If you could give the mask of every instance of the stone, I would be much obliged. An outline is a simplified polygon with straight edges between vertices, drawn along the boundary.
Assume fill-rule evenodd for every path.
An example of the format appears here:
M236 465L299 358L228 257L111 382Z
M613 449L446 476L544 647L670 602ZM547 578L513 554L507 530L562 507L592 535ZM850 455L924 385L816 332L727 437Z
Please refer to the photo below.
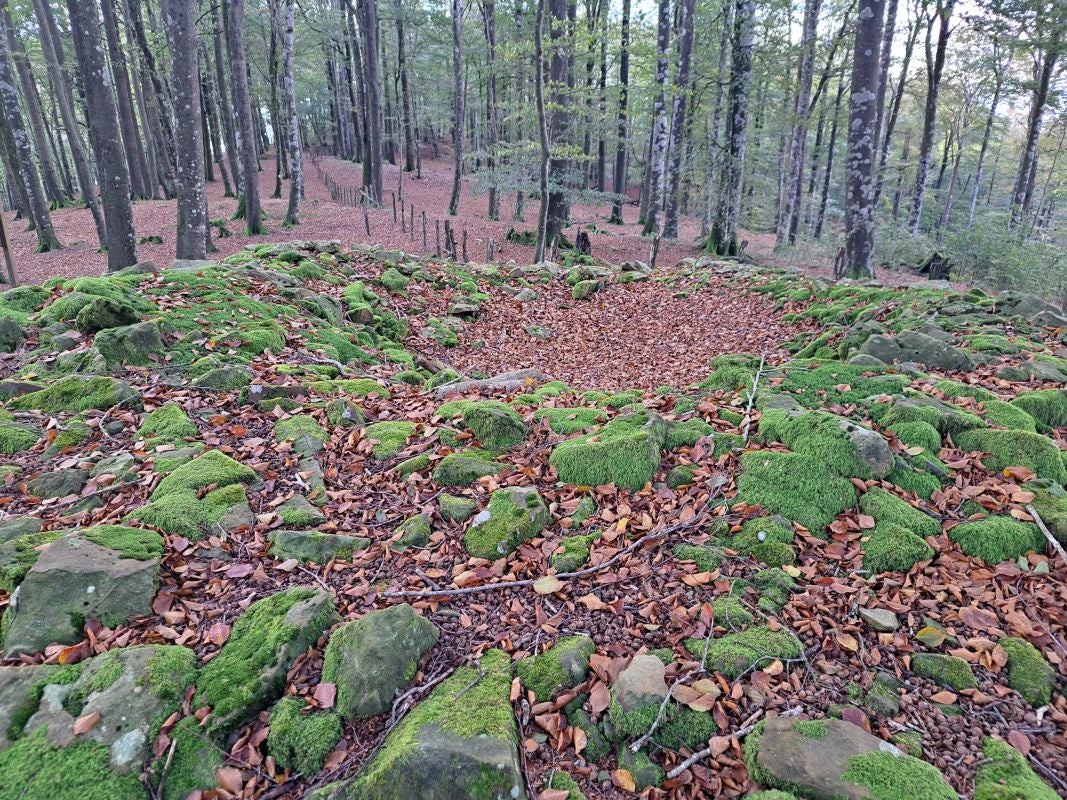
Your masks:
M13 380L0 380L0 399L6 399L36 392L43 390L45 387L39 384L27 381Z
M500 558L512 552L524 541L538 535L552 522L551 513L534 487L510 487L493 491L488 507L473 517L464 538L464 547L472 556L493 560Z
M94 344L104 358L109 367L116 367L126 365L146 366L154 362L153 356L163 355L164 348L158 323L154 321L145 321L135 324L102 330L95 335Z
M788 790L814 800L869 800L873 797L896 798L914 797L917 787L922 786L924 800L959 800L956 793L936 768L911 756L855 725L837 719L798 721L794 717L778 716L770 718L745 741L745 754L750 776L763 786ZM871 785L871 774L877 775L877 785Z
M27 337L26 330L13 319L3 315L0 319L0 352L12 353L20 347Z
M397 691L407 686L416 673L419 661L437 643L440 633L433 623L416 613L410 605L401 604L383 610L370 612L358 620L347 623L332 634L324 656L323 680L335 683L337 687L335 710L346 719L362 718L385 712L391 708Z
M465 456L461 454L451 454L439 461L432 474L434 482L442 486L464 486L472 484L479 478L489 475L494 475L505 469L503 464L472 456Z
M6 542L24 535L40 532L42 525L40 519L28 516L11 518L0 523L0 543Z
M516 671L526 688L534 692L539 701L547 701L556 695L559 691L577 686L587 678L590 657L595 650L595 644L589 636L577 635L562 639L541 654L524 658L516 666Z
M270 533L271 544L270 553L277 558L284 559L293 558L303 562L325 564L334 559L347 560L356 552L367 548L371 541L365 537L359 537L308 530L276 530Z
M140 316L137 310L130 303L120 300L103 297L95 297L77 312L76 324L79 331L84 334L95 333L104 329L126 326L137 322Z
M247 387L252 382L253 374L251 368L241 365L225 366L209 370L194 380L191 384L198 388L226 391Z
M0 666L0 751L6 749L13 741L12 734L20 734L38 698L34 698L41 686L57 668L49 666L35 665L31 666Z
M477 504L474 500L464 497L444 493L439 496L439 514L445 521L463 522L470 518L475 512Z
M12 596L10 605L5 614L4 649L7 656L38 652L51 643L71 644L82 639L84 622L93 618L112 628L132 617L151 613L151 604L158 586L159 558L162 552L162 538L156 533L110 526L107 530L121 532L115 537L116 548L107 547L88 538L103 527L62 536L41 549L40 555ZM130 530L143 537L147 547L129 552L135 557L126 557L118 536L128 537ZM101 541L109 541L104 537L94 537Z
M969 663L958 657L940 654L922 653L917 653L911 656L911 670L917 675L932 681L941 686L957 691L977 688L978 684Z
M400 538L390 546L397 551L402 551L414 547L425 547L429 542L429 538L432 531L430 517L425 514L419 514L408 518L395 531L401 534Z
M33 496L43 499L60 498L78 494L86 484L90 476L89 470L76 468L71 468L44 474L27 482L27 490Z
M326 516L302 495L295 495L280 505L276 510L285 525L296 527L311 527L323 524L326 520Z
M887 609L877 608L860 608L858 613L860 617L869 627L878 632L891 632L899 629L899 620L896 614Z
M894 338L881 334L872 335L862 345L860 352L874 357L887 364L898 362L913 362L930 367L954 370L966 369L973 363L967 352L930 335L916 331L903 331Z
M623 712L627 714L654 706L658 706L667 695L668 689L665 678L665 666L662 661L653 655L642 654L634 657L628 666L621 671L613 687L613 695Z
M864 701L864 706L872 712L885 717L893 717L899 713L901 702L898 692L902 685L896 677L889 673L882 671L878 671Z
M132 453L122 452L100 459L90 470L90 477L96 477L102 475L113 475L119 481L128 481L135 477L138 460Z

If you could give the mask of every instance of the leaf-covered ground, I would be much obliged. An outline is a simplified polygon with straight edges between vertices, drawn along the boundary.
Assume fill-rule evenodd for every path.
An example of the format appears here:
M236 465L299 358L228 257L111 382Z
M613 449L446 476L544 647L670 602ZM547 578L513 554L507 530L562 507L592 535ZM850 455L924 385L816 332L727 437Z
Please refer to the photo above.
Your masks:
M73 664L129 644L164 643L191 647L201 668L217 657L249 604L293 586L329 589L343 621L408 601L441 635L389 712L344 723L341 737L318 772L299 775L280 766L268 740L269 708L214 743L221 760L202 797L291 797L360 774L394 726L447 677L495 647L517 662L572 634L588 634L596 644L585 679L549 697L535 696L516 674L510 696L529 796L562 800L556 774L569 773L587 797L633 797L636 769L619 764L614 750L594 760L578 708L604 727L619 676L635 655L656 653L675 697L656 729L677 718L696 741L658 736L644 748L660 772L649 797L741 797L756 788L742 751L746 737L762 719L785 713L804 719L843 718L935 765L958 792L972 796L986 736L1009 741L1057 794L1066 795L1067 565L1031 521L1034 503L1055 535L1067 539L1067 505L1055 495L1064 479L1064 357L1054 312L1024 299L926 288L830 287L795 274L693 261L652 274L593 269L461 268L378 252L309 246L246 249L217 269L118 276L100 284L52 281L43 292L0 297L4 315L28 334L1 363L4 377L45 386L67 375L109 373L138 390L141 399L84 409L35 409L26 387L6 382L5 442L12 441L0 504L4 520L36 517L46 532L123 522L164 532L164 548L153 612L107 628L89 619L83 639L3 662ZM256 473L245 491L252 516L243 524L154 516L137 519L169 471L202 451L222 451ZM465 543L473 523L445 519L445 502L469 498L479 510L503 487L534 487L548 508L549 524L499 559L474 558ZM84 319L80 333L63 307L113 290L142 302L136 317L159 324L163 348L132 366ZM365 548L322 563L270 552L277 531L297 527L370 540ZM312 709L333 709L336 687L322 679L325 636L290 664L284 690ZM1024 700L1004 640L1031 642L1053 675L1049 697ZM559 444L582 437L589 448L653 431L652 463L623 448L595 464L562 458ZM71 494L42 500L33 479L124 454L125 467L96 472ZM953 690L917 674L916 654L956 656L975 678ZM534 366L550 379L452 393L438 383ZM166 762L176 724L189 715L211 727L211 711L190 691L158 731L153 760ZM484 407L522 436L489 441L457 399L503 403ZM194 428L159 440L143 427L151 412L169 403L178 405ZM491 473L458 485L441 465L457 453L491 466ZM737 661L731 637L754 636L757 645L791 636L800 643ZM283 433L288 420L307 416L325 431L321 449ZM294 499L307 497L320 513L299 525L285 520ZM241 376L230 390L195 385L229 367ZM895 615L896 630L876 631L866 617L872 608ZM899 683L896 709L880 704L886 676ZM430 524L420 538L405 524L422 513ZM23 577L0 557L9 588ZM204 482L191 500L199 504L218 484ZM664 777L695 752L704 754L672 777ZM878 352L902 355L897 366L878 361ZM993 520L966 537L956 527Z

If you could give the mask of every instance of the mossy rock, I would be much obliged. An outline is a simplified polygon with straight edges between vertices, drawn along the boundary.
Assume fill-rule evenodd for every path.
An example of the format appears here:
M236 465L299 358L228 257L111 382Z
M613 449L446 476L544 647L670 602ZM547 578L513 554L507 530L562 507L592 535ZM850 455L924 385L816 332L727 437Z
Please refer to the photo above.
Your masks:
M302 456L313 456L322 450L325 444L330 439L329 434L312 416L305 414L298 414L276 421L274 429L274 435L277 440L292 443L293 451Z
M1007 670L1008 684L1023 696L1026 701L1036 708L1050 704L1056 685L1056 673L1039 650L1026 640L1019 638L1009 637L1001 639L998 643L1008 655Z
M872 417L884 427L894 429L898 425L904 423L925 422L934 427L943 435L956 436L968 430L985 428L985 421L980 417L959 407L925 395L895 396L890 403L874 405L871 410Z
M1006 742L991 737L986 739L983 745L984 760L978 768L974 784L974 800L1055 800L1059 795L1040 779L1023 756Z
M195 541L218 532L219 528L228 532L241 525L252 525L254 521L243 485L234 483L209 492L202 497L198 497L197 490L177 491L169 492L132 512L127 519L155 526L167 533L184 536ZM195 459L174 470L164 481L182 469L195 463L200 459Z
M126 365L145 366L153 364L165 352L158 322L146 321L129 325L101 330L96 335L93 343L108 365L113 368Z
M36 410L51 413L69 412L74 413L97 409L104 410L122 404L135 408L140 406L140 394L123 381L105 376L87 376L69 375L56 381L44 389L13 398L6 403L7 411L21 411Z
M78 311L75 319L77 329L84 334L92 334L105 329L127 326L136 323L140 320L140 314L134 306L124 300L111 299L106 297L94 297Z
M667 486L672 489L676 489L691 484L694 479L694 474L697 468L695 465L680 465L674 467L667 473L666 480Z
M555 434L567 435L587 431L606 421L606 413L599 409L587 408L580 407L578 408L546 408L538 409L534 415L534 419L544 419Z
M308 776L314 775L321 770L326 758L340 739L342 734L340 718L333 711L318 711L305 714L301 712L307 705L300 697L288 696L277 702L271 712L267 742L268 751L282 769Z
M577 535L564 537L561 541L562 552L552 555L550 559L550 565L558 573L567 573L577 571L587 563L589 558L592 544L600 538L599 532L585 535Z
M515 665L515 671L522 680L525 687L533 692L539 701L548 701L562 690L571 688L583 682L588 675L589 659L595 650L595 644L592 639L585 635L576 635L561 639L541 654L524 658Z
M968 662L960 658L943 654L917 653L911 656L911 670L917 675L927 679L943 687L958 691L977 688L977 681Z
M34 426L27 424L22 424L0 419L0 454L13 455L29 449L35 445L41 438L40 430Z
M933 549L924 539L917 535L910 529L896 523L883 521L877 523L861 542L864 554L862 567L867 571L875 574L890 571L909 572L917 562L932 560L935 553Z
M434 482L441 486L449 487L468 486L474 483L478 479L485 476L499 474L506 466L502 464L477 457L464 455L460 453L447 456L438 463L434 470L432 475Z
M756 505L804 526L815 536L823 537L825 529L842 511L856 503L856 491L850 481L827 470L819 459L806 455L768 451L756 451L742 454L742 473L738 483L738 499Z
M723 542L727 547L742 554L750 556L769 566L778 567L794 563L796 554L792 546L795 534L791 522L780 516L764 516L749 520L742 525L741 531Z
M339 620L332 598L324 591L299 586L270 595L252 604L235 622L229 638L217 655L202 668L194 701L197 706L207 705L212 709L208 724L209 732L223 736L271 704L283 691L287 674L294 661Z
M595 486L611 484L636 491L640 489L653 478L660 466L660 449L666 437L665 426L662 419L645 411L612 420L597 434L570 439L556 446L551 453L550 462L562 482L582 486Z
M430 463L430 458L428 454L423 453L405 460L396 466L396 472L402 478L406 478L410 475L422 471L428 467Z
M506 405L495 401L482 401L468 404L463 411L463 419L465 424L474 434L483 446L494 451L507 450L521 442L526 437L526 428L520 416Z
M859 509L879 522L891 523L903 527L922 538L940 535L941 526L937 520L909 504L908 502L880 487L873 487L862 495L859 502Z
M766 626L755 626L739 632L731 633L707 641L703 639L686 639L685 647L695 658L704 659L707 648L706 663L709 669L721 673L729 680L734 680L747 671L769 663L775 659L786 660L801 657L804 645L791 633L784 630L775 631Z
M169 402L155 409L147 415L137 431L137 437L145 440L146 447L152 448L165 444L183 444L188 439L195 438L198 432L196 426L177 403Z
M408 439L414 434L416 427L414 423L403 421L383 421L366 426L363 430L364 438L369 439L375 442L371 450L373 457L380 460L390 459L404 448Z
M1039 434L1015 430L984 429L967 431L956 437L956 442L960 448L970 452L980 451L987 454L981 459L985 467L993 472L1000 472L1008 467L1021 466L1030 469L1040 478L1047 478L1062 484L1067 480L1067 476L1058 445L1050 439Z
M901 442L911 447L921 447L926 451L932 454L937 454L942 446L942 438L936 427L924 421L901 422L892 426L892 430L896 433Z
M159 483L151 496L151 500L158 500L169 494L195 492L212 485L223 487L240 484L249 485L259 480L257 473L219 450L211 450L183 466L176 469Z
M1036 525L1019 521L1007 516L991 516L984 519L958 524L948 531L948 536L968 555L979 558L991 564L1007 560L1013 560L1034 551L1043 552L1046 545L1044 537Z
M710 545L696 545L681 543L674 546L672 553L676 559L694 562L702 572L711 572L720 567L725 557L725 553L721 548Z
M210 369L195 379L192 383L194 387L219 391L231 391L246 388L251 384L254 374L249 367L242 365L228 365Z
M1067 425L1067 392L1061 389L1050 389L1020 393L1011 401L1012 405L1028 414L1043 425L1049 428L1055 428Z
M365 418L361 409L344 398L336 398L327 403L325 410L325 414L328 422L332 425L346 428L351 427L362 427L365 423Z
M447 521L454 522L463 522L470 518L475 512L477 504L474 500L464 497L443 493L438 499L440 516Z
M430 518L425 514L419 514L410 517L398 526L395 532L400 534L400 538L391 545L392 549L402 551L415 547L424 547L429 544L429 540L432 530Z
M988 424L994 427L1032 432L1037 432L1037 423L1031 415L1017 406L998 400L988 400L983 403L983 413Z
M849 420L819 411L765 409L759 425L760 436L767 441L781 441L793 451L819 460L829 471L845 477L882 478L893 468L893 456L884 438L874 431L856 424Z
M701 418L695 417L684 421L668 423L664 447L670 451L682 446L693 446L702 438L712 435L715 429Z
M664 781L665 771L650 758L644 751L633 752L625 742L618 746L617 753L617 760L620 768L629 772L634 781L636 791L641 792L651 787L658 786Z
M274 557L282 559L295 559L307 563L325 564L334 559L347 560L356 552L367 548L370 543L369 538L307 530L277 530L270 533L271 546L270 552Z
M536 490L531 487L510 487L494 491L487 508L473 518L463 540L465 549L474 557L495 560L512 552L524 541L538 535L551 523L552 519L547 507Z

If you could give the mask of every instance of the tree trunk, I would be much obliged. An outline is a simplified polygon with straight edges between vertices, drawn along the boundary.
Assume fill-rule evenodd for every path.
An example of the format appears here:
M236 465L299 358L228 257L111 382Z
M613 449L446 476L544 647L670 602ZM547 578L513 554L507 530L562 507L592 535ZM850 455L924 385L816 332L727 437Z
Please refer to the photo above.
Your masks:
M845 87L843 69L842 74L839 78L835 100L825 169L820 199L820 204L813 234L816 241L821 238L823 229L831 182L838 131L841 103Z
M461 26L462 0L452 0L452 40L453 84L453 123L452 127L454 171L452 191L447 214L455 216L458 212L461 191L463 152L463 134L465 114L462 73Z
M282 79L288 119L287 129L290 188L287 212L283 225L290 226L299 224L299 214L303 185L302 155L296 97L294 65L294 0L285 0L285 18L283 30L283 68Z
M234 197L235 194L223 150L223 143L224 135L214 77L214 71L209 51L202 37L199 42L200 59L203 66L202 77L202 88L210 138L217 165L223 181L225 197Z
M799 227L802 192L802 181L811 108L811 88L813 79L817 25L822 0L805 0L801 53L798 71L798 86L788 160L788 168L785 187L782 219L777 230L777 244L795 244Z
M924 109L923 125L918 154L916 177L909 219L909 230L913 233L918 232L920 224L934 141L940 84L946 58L947 44L951 31L949 25L955 0L938 0L938 7L935 15L939 21L938 39L935 52L931 56L930 43L933 20L931 21L926 40L927 66L927 94Z
M984 128L974 179L974 183L969 206L967 226L969 230L973 226L980 186L982 181L984 164L994 123L1003 83L1003 71L1000 61L997 42L994 41L993 69L994 75L994 90Z
M694 16L695 0L681 0L679 31L679 50L678 65L675 80L675 92L670 135L669 158L665 182L664 213L664 238L674 239L678 236L679 190L681 179L682 157L685 150L687 111L687 104L690 87L690 66L694 32Z
M666 94L669 74L670 0L658 0L657 48L656 77L657 90L654 97L652 115L653 132L649 159L650 159L647 212L642 235L659 235L659 216L663 202L665 161L668 142L668 136L666 114Z
M885 0L862 0L858 17L853 59L846 160L845 237L845 261L847 273L853 277L874 277L875 181L875 157L878 134L877 101L880 65L879 50L881 43Z
M499 115L497 93L495 0L484 0L481 4L487 49L487 75L486 79L488 122L488 151L487 166L490 173L488 195L488 219L493 220L499 219L500 205L497 173L497 153L499 146Z
M264 234L258 186L258 164L256 139L249 90L243 29L244 9L244 0L225 0L227 46L232 72L234 95L233 99L238 118L242 169L242 206L248 235Z
M705 206L702 224L702 235L707 236L710 232L714 217L715 199L718 195L722 150L719 141L722 119L722 112L724 89L727 83L727 72L730 56L730 40L733 23L734 0L722 0L723 19L719 47L712 120L708 132L705 179Z
M569 89L572 79L571 63L573 58L573 18L576 6L574 0L550 0L549 12L550 16L549 39L552 45L549 77L552 91L551 110L548 121L552 153L547 218L547 240L550 245L558 241L569 218L569 205L565 189L568 179L569 161L567 157L573 140L571 100Z
M621 41L620 55L618 116L617 139L613 178L613 190L615 194L609 222L615 224L623 224L622 206L626 195L626 164L628 121L629 68L630 54L630 22L631 0L622 0Z
M124 54L119 35L114 0L100 0L109 59L114 79L114 90L117 101L122 137L130 172L131 186L138 197L145 199L151 196L152 192L147 176L147 164L133 111L132 92Z
M365 120L368 148L365 172L370 178L365 188L373 205L380 205L382 198L382 158L383 154L382 135L381 86L378 33L378 21L377 0L359 0L359 19L363 40L362 50L365 85Z
M1047 104L1051 79L1055 71L1055 67L1059 53L1051 46L1045 51L1035 79L1026 134L1018 171L1012 193L1009 227L1017 227L1029 210L1033 194L1039 143L1045 108Z
M152 119L150 115L146 96L150 94L146 89L148 83L143 74L144 70L136 43L128 0L117 0L125 32L125 45L129 54L130 85L134 88L134 100L136 107L136 113L143 135L143 145L146 170L145 181L151 199L160 199L160 173Z
M126 158L123 152L118 113L111 91L110 76L99 31L99 20L94 0L66 0L87 106L94 110L87 118L90 139L97 166L106 221L108 268L112 271L137 263L136 242L130 198L130 180Z
M202 109L197 55L196 8L194 3L183 0L161 0L161 14L171 56L171 71L175 108L181 122L176 131L176 169L177 217L176 258L181 259L205 259L209 244L208 210L204 187L204 151Z
M727 149L720 200L707 246L708 250L719 255L734 256L739 252L738 232L740 223L747 130L748 97L751 81L755 0L735 0L732 43L732 67L728 105Z
M411 172L416 170L416 155L417 141L415 131L413 94L410 84L409 68L406 53L406 39L404 25L404 9L402 0L395 1L397 36L397 53L401 87L401 107L403 118L404 154L404 171ZM492 65L495 52L495 33L490 57ZM495 72L493 89L495 91ZM495 104L495 93L492 102Z
M876 204L881 195L884 182L891 142L899 114L915 44L916 44L922 21L920 16L912 26L905 44L899 77L896 84L888 118L882 114L880 123L881 139L876 192ZM896 219L896 211L893 218Z
M280 199L282 195L283 133L283 124L278 93L278 86L280 82L278 49L282 26L280 0L270 0L270 36L268 62L269 98L271 130L275 144L275 186L271 195L271 199Z
M544 95L544 61L543 46L544 8L546 0L537 0L534 29L535 93L535 101L537 113L540 150L539 180L540 200L534 262L539 263L544 261L548 233L549 195L549 174L551 151Z
M34 0L34 7L44 59L50 76L56 101L63 123L82 197L92 214L97 234L99 247L104 249L106 241L105 223L100 201L90 169L90 162L83 143L75 114L68 76L63 67L62 48L51 33L55 27L51 9L46 0Z
M130 0L130 18L145 67L152 85L156 103L155 120L159 130L159 142L163 155L158 161L160 172L160 181L168 197L173 197L175 193L174 166L176 162L176 155L174 145L175 138L171 123L171 101L156 63L154 53L145 33L144 21L141 17L139 0Z
M239 194L242 183L239 152L236 142L233 107L230 102L228 82L223 67L223 49L224 27L219 18L219 3L213 1L211 8L213 49L215 76L215 83L218 93L216 109L221 122L234 190Z

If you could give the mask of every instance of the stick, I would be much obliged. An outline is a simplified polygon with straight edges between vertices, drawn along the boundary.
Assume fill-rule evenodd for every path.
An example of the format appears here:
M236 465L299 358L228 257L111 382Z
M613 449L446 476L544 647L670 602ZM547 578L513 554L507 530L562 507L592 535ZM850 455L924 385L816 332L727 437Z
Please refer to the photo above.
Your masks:
M647 544L658 541L673 533L699 524L711 509L720 503L712 503L720 492L716 490L699 512L687 521L659 529L635 541L603 563L574 572L556 574L554 577L561 580L573 580L597 573L614 565L631 552ZM466 595L489 591L526 587L535 584L540 578L509 581L473 587L425 591L408 591L386 592L380 596L392 598L402 597L431 598Z
M752 387L748 394L748 401L744 419L743 434L743 441L747 444L750 435L751 419L751 414L758 387L759 381L762 375L765 362L765 354L761 352L761 360L757 372L754 377Z
M1067 552L1064 548L1053 536L1032 504L1026 506L1026 510L1033 516L1037 525L1046 538L1049 543L1066 565L1067 563Z
M700 760L713 754L713 749L709 747L695 753L675 767L667 773L667 778L670 779L676 778ZM763 710L760 709L746 721L747 724L732 735L740 739L746 736L754 730L758 726L757 718L763 714Z

